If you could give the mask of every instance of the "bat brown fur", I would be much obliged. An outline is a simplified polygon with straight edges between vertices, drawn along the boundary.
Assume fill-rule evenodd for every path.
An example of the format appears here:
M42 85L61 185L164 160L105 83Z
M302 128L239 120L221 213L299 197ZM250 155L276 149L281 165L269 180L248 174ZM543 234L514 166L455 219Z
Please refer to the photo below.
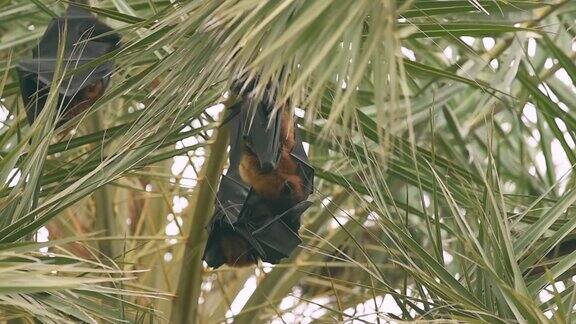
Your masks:
M266 172L261 169L258 158L246 147L240 163L239 169L242 180L251 186L257 194L266 199L290 206L300 202L307 198L305 192L304 183L298 172L298 164L290 154L294 147L295 143L293 119L287 108L281 110L281 155L276 169L270 172Z

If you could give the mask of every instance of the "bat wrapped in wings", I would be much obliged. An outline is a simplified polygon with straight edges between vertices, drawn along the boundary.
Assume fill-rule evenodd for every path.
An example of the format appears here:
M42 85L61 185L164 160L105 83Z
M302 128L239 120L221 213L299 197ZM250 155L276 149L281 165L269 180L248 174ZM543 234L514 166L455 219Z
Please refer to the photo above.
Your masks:
M309 164L299 133L290 115L284 110L274 111L274 103L270 100L264 100L256 103L245 94L240 103L231 108L232 117L228 121L230 129L230 164L227 174L223 175L217 195L216 210L208 226L209 236L204 254L204 260L212 267L218 267L223 264L234 266L243 266L257 263L258 259L274 264L287 257L301 242L298 232L301 214L312 204L306 200L313 190L314 170ZM256 109L252 114L251 107Z
M108 26L101 22L90 12L74 5L70 4L64 16L52 19L39 43L34 49L31 58L22 59L17 66L21 91L26 108L29 123L32 124L41 111L44 105L54 78L58 63L58 53L60 46L64 48L61 65L61 70L68 72L89 63L118 48L121 37ZM91 106L102 95L109 82L110 75L114 69L114 61L105 61L95 66L81 69L68 78L58 84L59 98L59 111L64 122Z

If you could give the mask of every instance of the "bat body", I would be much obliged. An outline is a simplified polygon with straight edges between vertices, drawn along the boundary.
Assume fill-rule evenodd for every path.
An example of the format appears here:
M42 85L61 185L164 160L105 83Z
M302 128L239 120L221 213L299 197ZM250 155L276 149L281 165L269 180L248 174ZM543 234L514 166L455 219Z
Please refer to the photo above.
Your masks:
M248 100L244 100L238 105L230 109L233 118L226 118L230 132L230 163L227 173L222 176L218 190L215 213L207 227L209 234L203 258L210 267L218 267L223 264L239 267L255 264L260 260L274 264L287 257L301 242L298 232L300 225L300 216L311 204L306 198L312 192L314 171L308 162L298 130L288 112L282 110L273 115L268 103L259 103L254 114L250 114Z
M68 73L111 52L119 47L120 36L109 27L101 22L88 11L70 4L65 16L52 19L38 45L32 52L32 57L23 59L18 63L17 68L22 96L25 104L29 123L32 124L43 108L50 89L53 85L59 88L58 110L62 123L79 114L92 105L96 100L102 96L109 82L110 76L114 68L114 63L110 61L103 62L97 66L76 71L62 81L55 80L56 71L59 64L61 71ZM63 54L59 63L59 50L64 47Z
M63 119L68 120L78 115L87 109L91 106L104 94L105 88L105 84L103 80L98 80L89 85L78 92L76 96L69 99L71 101L64 107L67 107L63 114Z
M292 158L289 152L282 151L277 169L269 172L262 171L258 164L257 158L250 152L245 152L242 159L240 167L240 175L245 182L252 186L255 192L271 201L284 205L292 205L305 200L307 197L303 181L298 174L298 168L297 164Z

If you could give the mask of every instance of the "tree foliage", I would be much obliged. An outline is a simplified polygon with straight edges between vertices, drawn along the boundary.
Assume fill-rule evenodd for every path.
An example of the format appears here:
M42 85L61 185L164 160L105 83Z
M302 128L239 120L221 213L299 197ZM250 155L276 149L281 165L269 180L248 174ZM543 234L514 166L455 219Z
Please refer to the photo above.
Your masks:
M50 19L64 12L67 1L0 0L0 260L0 320L16 319L49 322L133 322L214 323L374 321L378 320L457 320L481 322L570 322L575 302L574 274L576 254L572 249L576 226L576 166L575 33L576 4L567 0L363 0L207 1L101 0L83 5L122 33L124 47L98 61L115 60L118 66L107 93L88 111L56 129L57 100L53 93L36 123L27 126L14 65L34 47ZM317 174L313 207L305 214L301 234L305 241L292 257L278 266L262 265L255 268L209 270L200 262L205 236L203 229L212 212L214 191L226 151L226 130L218 127L231 82L245 73L259 76L259 93L270 79L280 84L280 97L292 101ZM49 242L39 239L48 231Z

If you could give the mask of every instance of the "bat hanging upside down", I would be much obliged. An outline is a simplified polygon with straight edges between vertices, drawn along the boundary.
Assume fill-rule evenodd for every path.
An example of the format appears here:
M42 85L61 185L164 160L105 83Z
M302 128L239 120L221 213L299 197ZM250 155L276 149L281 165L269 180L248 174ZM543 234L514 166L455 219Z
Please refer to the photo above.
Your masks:
M50 22L38 45L32 50L32 57L21 59L16 68L20 82L20 88L25 105L28 121L31 126L44 108L51 88L57 86L59 95L58 104L59 125L80 114L85 111L91 106L103 95L115 66L114 61L105 61L88 69L77 71L60 82L53 82L58 81L56 73L58 65L61 64L66 73L70 73L77 68L86 64L94 62L99 58L114 51L120 47L120 35L113 32L113 29L101 22L89 10L70 4L64 16L55 18ZM64 53L60 53L60 47L64 47Z
M254 265L260 260L274 264L289 256L292 252L302 242L298 234L301 216L312 203L306 200L313 190L314 168L309 164L300 134L287 105L281 105L281 109L275 109L271 93L267 87L266 91L267 99L255 101L251 94L241 91L241 101L230 109L230 114L225 122L230 129L230 142L229 167L226 174L222 176L218 190L215 213L207 227L209 234L203 258L209 266L217 268L223 264L235 267Z

